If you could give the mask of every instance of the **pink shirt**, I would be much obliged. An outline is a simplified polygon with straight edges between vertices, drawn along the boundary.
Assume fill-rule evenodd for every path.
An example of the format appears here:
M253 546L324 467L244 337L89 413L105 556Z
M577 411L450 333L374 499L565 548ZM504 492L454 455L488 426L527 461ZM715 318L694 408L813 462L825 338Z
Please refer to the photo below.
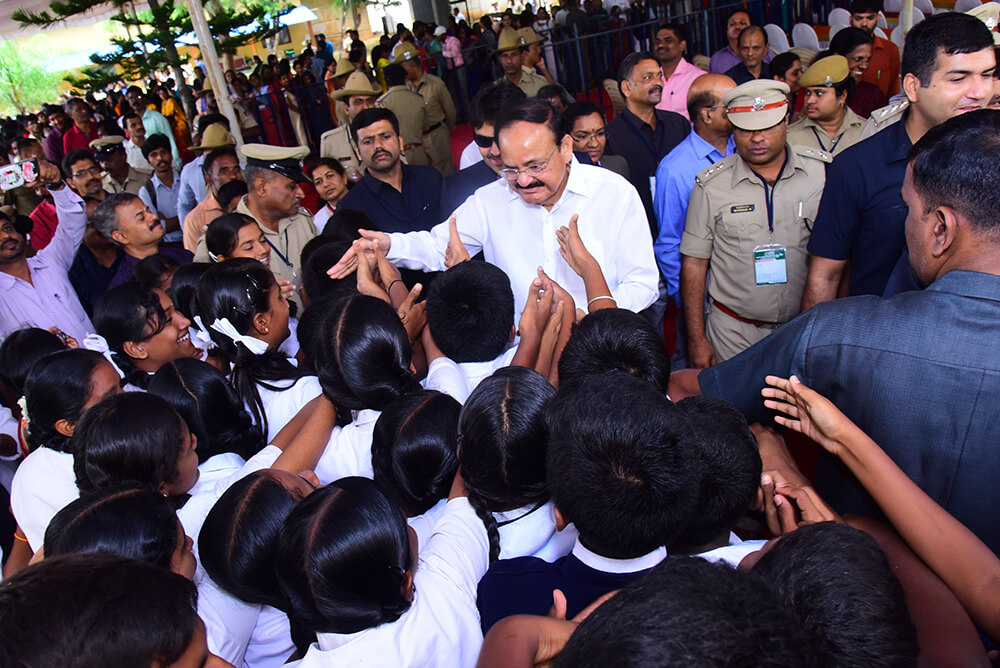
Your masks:
M656 105L657 109L672 111L680 114L689 119L687 107L687 94L694 80L706 72L682 58L678 63L674 71L664 83L663 95L660 103Z

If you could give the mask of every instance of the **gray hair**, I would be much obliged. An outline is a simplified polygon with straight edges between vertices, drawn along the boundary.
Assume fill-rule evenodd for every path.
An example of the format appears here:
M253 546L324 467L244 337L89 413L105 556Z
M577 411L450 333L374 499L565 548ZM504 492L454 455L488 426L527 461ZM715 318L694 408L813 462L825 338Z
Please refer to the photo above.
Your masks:
M252 190L254 184L257 179L262 179L269 183L279 174L273 170L264 167L252 166L248 165L244 170L245 179L249 189Z
M141 198L129 192L122 192L108 195L92 215L90 219L100 233L117 245L121 245L112 236L114 231L121 229L118 219L117 210L120 206Z

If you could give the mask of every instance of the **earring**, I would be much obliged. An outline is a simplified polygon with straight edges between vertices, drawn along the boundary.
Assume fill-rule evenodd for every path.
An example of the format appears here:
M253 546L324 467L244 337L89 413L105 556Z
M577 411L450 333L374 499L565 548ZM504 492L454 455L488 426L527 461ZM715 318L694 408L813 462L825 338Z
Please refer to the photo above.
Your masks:
M263 330L263 334L267 335L269 332L269 327L265 326Z

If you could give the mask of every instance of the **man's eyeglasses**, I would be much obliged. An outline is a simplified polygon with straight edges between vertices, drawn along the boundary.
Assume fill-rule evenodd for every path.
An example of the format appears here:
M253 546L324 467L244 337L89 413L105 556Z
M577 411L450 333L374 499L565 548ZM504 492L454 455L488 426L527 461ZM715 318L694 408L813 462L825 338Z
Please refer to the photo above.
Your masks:
M489 148L494 144L495 140L495 136L489 136L478 134L474 134L474 143L481 148Z
M101 175L101 169L96 166L92 167L78 170L72 173L72 178L80 178L87 175Z
M505 168L500 170L500 174L509 181L514 182L522 173L526 173L532 176L537 176L543 173L546 169L549 163L558 150L558 145L543 162L530 164L522 169L510 168Z

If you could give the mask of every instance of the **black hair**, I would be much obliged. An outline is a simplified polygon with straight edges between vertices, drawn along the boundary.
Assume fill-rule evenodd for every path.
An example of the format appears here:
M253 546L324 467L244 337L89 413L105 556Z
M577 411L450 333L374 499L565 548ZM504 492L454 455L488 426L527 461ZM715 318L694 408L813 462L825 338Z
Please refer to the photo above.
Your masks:
M314 161L315 163L310 172L320 166L326 167L332 170L341 176L345 176L346 172L342 164L337 159L326 157L320 157Z
M883 4L880 0L851 0L849 7L849 11L851 14L872 13L876 13L882 10Z
M656 34L662 30L668 30L674 33L674 36L681 42L686 42L688 37L687 32L687 28L682 24L675 22L667 22L659 24L656 28Z
M125 375L123 382L145 389L149 382L149 374L135 367L130 358L124 351L124 344L129 341L136 342L144 341L162 331L169 321L162 307L158 294L150 288L135 282L127 282L108 290L97 303L94 310L93 322L96 333L105 339L115 362Z
M0 586L0 623L6 629L18 630L0 635L0 666L59 666L63 668L89 668L93 666L137 666L170 665L182 656L192 641L199 623L196 609L197 591L194 584L182 576L145 562L104 554L79 554L48 558L19 572Z
M205 245L210 256L222 256L229 258L237 246L239 230L249 225L255 225L260 229L256 220L250 216L240 213L231 213L221 215L212 221L205 229Z
M198 439L197 455L200 463L215 455L228 452L234 453L247 460L264 447L264 436L252 420L233 388L222 373L210 364L193 358L175 360L164 365L153 375L147 391L167 400L183 418L189 429Z
M391 87L405 84L407 73L401 64L393 63L386 66L382 70L385 78L386 84Z
M602 111L596 104L589 100L584 100L575 102L567 107L562 114L561 123L561 130L563 135L570 134L577 120L595 114L599 114L603 122L605 117Z
M738 38L738 44L745 34L749 38L754 33L759 33L763 37L765 48L769 43L769 39L766 31L763 27L751 24L744 28L741 32Z
M93 387L92 377L95 369L105 360L98 352L82 349L56 351L36 361L28 373L24 383L24 395L28 412L27 441L31 451L43 446L61 452L72 452L71 438L56 431L55 423L64 419L70 422L80 421Z
M774 588L786 606L796 613L804 627L814 635L820 666L834 668L857 666L913 666L917 664L919 648L903 591L886 557L874 539L862 531L843 524L825 522L804 526L781 537L752 570Z
M29 327L11 332L0 344L0 380L15 400L25 394L25 381L35 363L47 355L67 349L65 344L53 333L41 328Z
M506 79L482 86L470 102L470 124L473 129L477 129L487 124L495 125L502 109L514 101L526 99L525 92Z
M671 361L661 335L655 331L645 318L631 311L616 308L599 310L589 314L575 325L559 361L559 379L563 383L612 370L621 371L649 382L662 394L666 396L671 370Z
M614 370L601 375L588 375L573 383L563 384L545 412L549 431L548 482L553 501L566 520L575 524L586 547L609 558L634 558L666 545L682 531L695 512L701 473L692 443L694 437L686 416L659 391L646 382Z
M163 289L163 283L166 275L174 273L181 265L175 258L161 253L155 253L139 261L133 270L131 280L135 281L149 289Z
M395 401L384 409L375 424L371 448L375 482L398 504L408 518L425 513L439 501L447 498L458 466L457 449L457 433L461 404L450 396L435 391L424 390L408 394Z
M923 202L925 215L937 207L948 206L960 214L975 231L989 234L991 239L1000 240L1000 225L997 220L1000 209L1000 195L995 187L1000 171L1000 110L983 109L956 116L931 129L911 148L909 156L913 186Z
M206 156L202 164L203 174L208 175L210 174L214 162L221 157L228 156L238 160L238 157L235 149L231 146L221 146L210 151Z
M338 207L322 230L322 236L326 238L334 238L351 242L360 238L359 229L378 231L378 226L365 212L354 209Z
M929 86L937 65L938 54L942 52L947 55L966 54L994 48L992 34L983 21L973 16L956 12L946 12L930 16L913 26L907 34L901 56L900 70L903 77L910 73L916 76L923 88Z
M125 483L87 493L75 500L54 515L44 533L44 550L46 559L64 554L93 553L111 554L147 562L169 570L173 556L178 546L178 519L175 508L165 496L136 483Z
M638 666L738 666L750 668L816 667L815 651L796 617L766 585L748 573L697 558L674 557L666 559L650 571L623 588L618 594L595 610L573 633L554 663L557 668L623 665Z
M90 160L95 166L99 164L93 154L89 149L81 148L76 148L70 150L65 156L62 163L62 171L67 177L71 177L73 173L72 165L85 160Z
M406 593L406 572L413 568L406 523L399 509L370 479L348 476L313 493L292 510L281 529L275 562L279 587L288 601L290 613L308 630L318 633L350 634L398 620L410 606Z
M728 13L727 17L727 23L731 19L738 14L746 14L748 18L752 21L749 11L745 7L739 6Z
M728 532L750 508L759 489L762 467L757 441L742 413L728 402L710 397L691 396L675 404L687 417L694 435L695 452L703 473L699 490L698 512L680 536L680 541L691 547L702 546Z
M147 136L141 147L142 155L148 160L151 153L157 150L164 150L171 151L170 141L167 136L161 133L155 133Z
M861 46L873 44L873 37L867 31L849 26L840 29L830 41L829 48L830 53L846 57L856 49ZM772 60L771 72L774 72ZM813 62L817 62L818 58L814 58Z
M159 491L160 484L174 482L178 473L177 467L185 442L187 429L181 417L163 398L143 392L124 392L104 399L86 411L77 424L72 440L76 482L81 493L133 481Z
M576 102L576 98L567 91L559 84L548 84L540 88L535 97L547 101L554 99L559 99L566 107Z
M331 278L326 272L351 248L351 242L334 237L328 237L324 234L311 239L303 248L300 261L301 285L310 302L322 301L338 295L356 293L356 277L352 275L339 279Z
M788 51L774 57L769 65L769 71L772 76L780 76L785 79L788 71L793 67L795 62L801 62L800 56L794 52Z
M330 313L323 321L313 360L324 393L336 407L338 424L345 424L351 422L351 411L366 409L382 410L401 396L422 388L410 370L412 350L408 335L396 312L385 302L373 297L356 294L344 297L332 304Z
M220 188L218 193L215 198L223 211L227 211L234 199L241 198L248 193L249 189L247 183L242 180L234 180L227 183Z
M358 113L350 124L350 129L351 137L356 145L358 142L358 131L380 121L389 121L396 135L399 135L399 122L395 114L388 109L382 108L370 108L362 110Z
M331 304L337 303L338 295L314 301L312 299L299 318L296 334L300 351L300 365L305 373L316 374L315 364L314 364L322 338L323 323L329 312Z
M545 406L555 394L555 390L547 380L535 371L522 367L507 367L499 370L479 384L465 402L459 420L460 468L468 489L468 500L486 527L490 545L490 562L495 561L500 555L500 538L493 512L503 512L529 505L541 505L549 500L546 453L548 436L544 415Z
M231 367L230 380L240 401L247 405L255 423L265 435L269 432L265 408L256 385L275 391L282 391L290 388L273 385L270 381L297 380L304 375L291 363L286 355L275 347L259 355L252 353L247 347L212 329L211 325L217 319L227 318L239 334L246 335L252 328L254 315L270 311L270 291L279 289L271 271L254 259L238 258L216 264L204 273L196 288L195 306L222 360Z
M102 136L118 136L124 139L125 133L119 125L112 119L107 119L97 123L97 128L100 132ZM124 152L126 148L120 143L103 146L100 150L105 151L115 152L119 151Z
M626 81L631 81L632 75L635 67L642 61L651 60L659 64L659 62L653 53L648 51L637 51L629 54L622 60L617 73L617 78L619 90L624 95L622 88L622 83Z
M457 363L490 361L502 355L509 342L511 330L514 324L515 306L509 277L504 271L489 262L461 262L439 274L431 284L427 300L427 323L433 334L435 342L444 354Z
M221 496L206 516L198 540L198 555L201 564L213 581L226 591L245 602L264 604L286 610L287 606L278 586L274 560L281 526L292 510L300 502L279 480L280 471L265 469L250 474L231 485Z
M507 128L517 122L524 122L543 125L551 131L556 145L559 145L563 137L561 126L561 116L558 110L547 101L536 98L525 98L511 101L499 111L495 124L495 135L498 139L502 130Z
M180 266L175 272L171 286L170 295L176 309L190 320L197 314L194 310L194 296L197 283L211 264L202 262L192 262Z

